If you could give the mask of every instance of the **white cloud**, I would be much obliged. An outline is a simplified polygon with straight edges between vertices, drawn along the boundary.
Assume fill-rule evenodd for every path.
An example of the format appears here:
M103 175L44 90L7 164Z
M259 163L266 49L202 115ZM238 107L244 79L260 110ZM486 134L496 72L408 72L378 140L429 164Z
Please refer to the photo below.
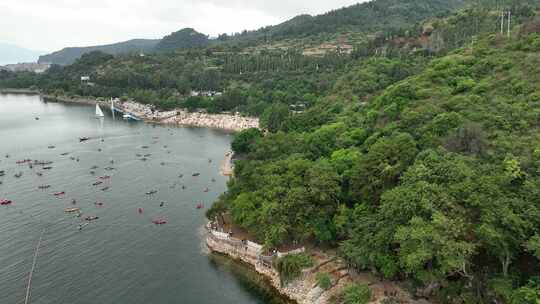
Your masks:
M366 0L279 0L275 1L263 0L93 0L0 0L0 40L35 50L53 51L68 46L79 46L111 43L136 38L158 38L185 27L192 27L201 32L214 36L220 33L240 32L245 29L254 29L284 21L298 14L319 14L330 10Z

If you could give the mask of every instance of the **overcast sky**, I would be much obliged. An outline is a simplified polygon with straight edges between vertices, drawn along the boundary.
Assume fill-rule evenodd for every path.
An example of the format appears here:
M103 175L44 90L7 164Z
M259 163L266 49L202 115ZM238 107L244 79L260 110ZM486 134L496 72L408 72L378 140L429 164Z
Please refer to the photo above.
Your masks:
M329 10L362 2L367 0L0 0L0 41L35 50L52 51L68 46L82 46L111 43L137 38L158 38L185 27L192 27L199 31L212 36L225 32L229 33L238 32L244 29L256 29L260 27L279 23L299 14L319 14Z

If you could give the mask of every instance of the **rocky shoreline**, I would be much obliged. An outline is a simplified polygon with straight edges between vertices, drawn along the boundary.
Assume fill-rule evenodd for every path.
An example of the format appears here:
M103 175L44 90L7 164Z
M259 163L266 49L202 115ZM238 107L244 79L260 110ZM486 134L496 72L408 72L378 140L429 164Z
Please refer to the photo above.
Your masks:
M315 261L314 266L303 270L299 278L283 286L281 285L279 275L271 266L266 265L261 260L260 250L263 246L250 242L243 242L225 234L211 229L211 224L206 225L207 233L205 240L206 245L211 252L221 254L248 265L256 272L266 278L271 287L278 293L294 303L301 304L327 304L334 303L334 301L349 284L355 283L366 284L372 291L372 297L369 303L377 304L390 297L400 303L423 304L431 304L426 300L422 299L418 300L413 299L410 294L394 282L381 280L368 272L357 272L348 268L346 264L334 255L330 255L315 249L306 251ZM317 285L317 277L318 273L325 273L330 275L332 279L332 285L327 291Z
M130 101L115 104L147 122L162 124L166 124L217 129L236 132L251 128L259 128L259 118L253 117L242 116L238 114L212 114L201 112L189 112L182 109L177 109L170 111L159 111L153 108L153 106L138 103ZM26 89L0 89L0 93L13 94L39 94L46 100L70 103L95 104L106 107L110 107L110 101L99 100L95 98L85 97L81 97L59 96L43 94L36 90Z
M246 117L236 114L210 114L202 112L189 112L182 109L178 109L170 111L158 111L152 106L129 101L114 105L119 105L125 110L133 114L147 122L162 124L168 124L182 126L200 127L218 129L236 132L251 128L259 128L259 119L255 117ZM106 107L110 106L110 102L90 98L42 95L44 98L66 102L97 104L97 103Z

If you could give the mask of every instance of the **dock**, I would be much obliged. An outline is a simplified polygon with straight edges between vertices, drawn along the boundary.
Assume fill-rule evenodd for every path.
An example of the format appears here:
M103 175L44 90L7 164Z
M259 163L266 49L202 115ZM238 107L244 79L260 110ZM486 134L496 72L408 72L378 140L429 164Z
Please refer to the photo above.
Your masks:
M137 121L143 121L143 119L139 117L135 114L119 107L115 106L111 106L111 110L114 112L118 112L122 114L123 115L129 115L129 119Z

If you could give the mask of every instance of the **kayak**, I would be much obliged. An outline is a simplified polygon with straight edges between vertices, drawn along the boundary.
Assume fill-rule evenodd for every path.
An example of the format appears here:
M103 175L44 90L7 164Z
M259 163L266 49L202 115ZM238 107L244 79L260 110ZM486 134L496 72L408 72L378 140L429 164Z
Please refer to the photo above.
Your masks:
M151 220L153 221L151 222L157 225L162 225L167 223L167 220L166 220L162 218L158 219Z
M0 201L0 205L8 205L12 204L12 201L10 200L5 199L1 199Z
M67 208L63 211L66 213L70 213L79 212L80 210L80 208Z
M65 195L65 193L63 190L62 192L58 192L54 193L54 196L60 196Z

